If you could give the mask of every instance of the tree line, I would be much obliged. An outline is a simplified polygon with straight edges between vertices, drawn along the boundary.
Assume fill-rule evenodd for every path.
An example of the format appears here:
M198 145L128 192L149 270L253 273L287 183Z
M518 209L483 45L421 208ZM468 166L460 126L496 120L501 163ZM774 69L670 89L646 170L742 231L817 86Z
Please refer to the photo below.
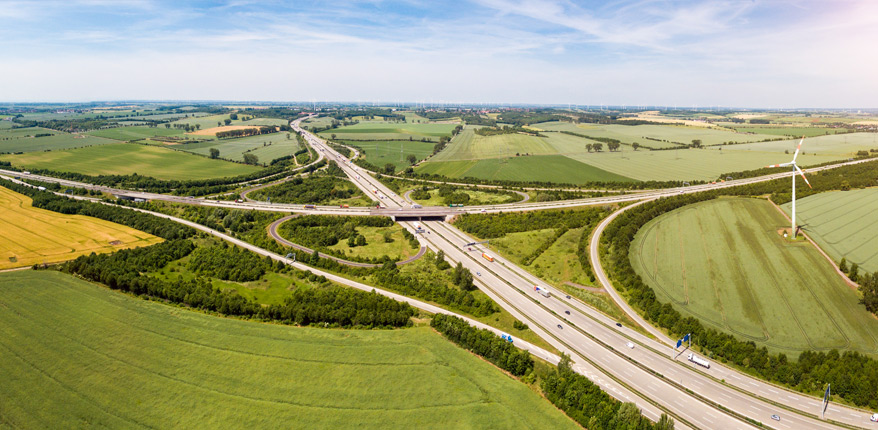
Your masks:
M347 182L332 176L320 176L312 175L304 178L296 177L283 183L255 191L251 194L252 198L259 200L270 200L275 203L287 203L320 204L339 199L346 199L362 194L352 187L346 186Z
M197 277L191 280L166 280L142 274L160 269L172 261L185 257L196 248L190 240L173 240L147 247L121 250L113 254L93 254L80 257L61 266L63 272L77 275L88 280L102 283L111 288L160 299L229 316L235 316L300 325L328 325L339 327L376 328L406 327L412 325L410 317L417 313L410 305L375 294L332 285L324 278L296 271L278 262L275 270L299 273L322 285L317 288L296 289L281 305L263 306L234 292L225 292L213 287L209 277Z
M367 245L366 239L356 228L361 227L376 227L389 228L396 224L388 217L353 217L318 215L308 215L294 218L283 223L279 228L279 234L295 243L341 258L356 261L371 263L379 263L396 260L386 255L378 258L366 258L347 255L328 248L346 239L348 246L353 247Z
M258 127L233 130L220 131L215 134L218 139L231 138L235 138L251 136L274 133L278 133L278 128L271 126L262 126Z
M272 261L269 257L261 258L253 253L234 246L230 247L224 243L218 246L210 246L200 247L191 252L188 269L196 273L234 282L245 282L258 280L268 271L272 268Z
M533 359L528 352L517 348L511 343L499 337L489 330L474 327L464 320L457 317L440 313L433 316L430 325L454 343L484 358L492 363L516 376L521 376L533 372L534 364Z

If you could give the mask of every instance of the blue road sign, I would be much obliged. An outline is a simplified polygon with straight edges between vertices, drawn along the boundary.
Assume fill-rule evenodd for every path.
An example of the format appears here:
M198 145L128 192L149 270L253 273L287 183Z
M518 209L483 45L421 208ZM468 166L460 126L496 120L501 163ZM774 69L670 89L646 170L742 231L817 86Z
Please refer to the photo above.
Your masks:
M679 348L681 346L682 342L682 340L678 340L675 348Z
M686 334L683 339L684 342L688 342L690 339L690 334Z

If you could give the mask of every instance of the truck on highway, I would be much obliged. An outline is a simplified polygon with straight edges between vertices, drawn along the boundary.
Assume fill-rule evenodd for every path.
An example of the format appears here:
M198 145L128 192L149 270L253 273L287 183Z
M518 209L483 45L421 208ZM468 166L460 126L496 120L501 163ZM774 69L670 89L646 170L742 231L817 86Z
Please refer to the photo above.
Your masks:
M378 191L376 187L375 189L373 186L372 190L373 194L377 194Z
M688 354L688 360L694 363L709 369L710 367L710 363L706 360L702 358L697 356L693 353Z
M423 207L422 205L415 203L414 203L410 206L414 209L419 209Z
M547 298L551 297L551 293L547 289L539 287L540 286L535 285L534 287L534 291Z
M482 257L490 262L493 262L494 260L495 259L491 256L485 253L482 253Z
M421 224L416 222L414 225L415 232L418 233L422 233L425 231Z
M310 205L304 205L304 209L316 209L316 206L314 205L308 204Z
M501 337L504 341L505 340L510 343L513 343L513 339L512 336L504 333L501 333Z
M349 208L349 205L347 204L342 204L341 203L340 208L345 209Z

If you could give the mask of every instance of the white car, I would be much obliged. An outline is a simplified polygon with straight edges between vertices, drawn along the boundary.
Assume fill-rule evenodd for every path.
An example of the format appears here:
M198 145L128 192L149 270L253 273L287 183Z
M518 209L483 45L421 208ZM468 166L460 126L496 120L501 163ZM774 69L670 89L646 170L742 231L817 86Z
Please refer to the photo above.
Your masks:
M634 349L634 345L633 342L627 342L626 346L630 349Z
M878 413L876 413L872 415L871 414L870 421L874 422L878 422Z

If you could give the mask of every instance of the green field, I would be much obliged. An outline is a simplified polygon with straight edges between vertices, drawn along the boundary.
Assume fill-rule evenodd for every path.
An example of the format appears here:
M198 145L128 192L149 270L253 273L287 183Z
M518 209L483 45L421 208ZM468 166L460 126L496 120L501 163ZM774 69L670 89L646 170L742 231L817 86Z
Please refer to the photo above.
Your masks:
M847 258L848 264L855 263L860 266L860 271L878 272L878 187L858 190L825 192L797 200L797 223L804 228L806 232L837 263L843 258ZM781 207L790 215L790 202Z
M133 141L156 137L179 136L183 136L183 130L172 128L165 128L162 124L157 127L135 126L119 127L92 131L88 133L89 135L124 141Z
M376 166L383 167L389 163L394 165L398 171L410 166L410 164L406 158L410 155L415 155L418 160L422 160L432 154L435 143L431 142L413 141L342 141L341 143L352 145L362 149L363 158L370 163Z
M655 147L665 147L674 146L675 142L679 144L690 144L693 139L700 139L705 146L722 144L726 142L753 142L777 138L777 135L740 133L703 127L695 127L672 125L638 125L634 126L613 124L591 124L587 123L575 124L567 122L538 123L533 126L548 131L569 131L589 136L597 137L612 138L627 144L637 142L643 145Z
M180 119L171 123L173 129L173 124L188 124L192 126L200 125L201 130L217 127L218 122L224 125L224 120L229 118L231 114L220 114L218 115L213 115L183 118ZM232 120L229 125L245 125L241 119L243 114L239 114L237 120Z
M794 137L799 137L803 136L810 137L828 135L847 131L844 129L817 127L797 127L767 126L756 126L748 125L744 126L740 125L730 124L726 126L736 129L738 132L747 133L752 133L767 134L782 135Z
M205 155L209 155L211 147L220 150L220 158L242 161L244 153L249 152L257 156L261 163L268 163L274 159L292 154L301 149L294 134L284 132L230 139L220 139L174 146L174 149Z
M15 166L32 169L38 168L72 172L93 175L109 175L113 174L124 175L135 173L160 179L175 180L204 179L222 177L231 177L254 172L258 167L208 158L154 146L123 143L112 144L60 151L40 152L0 156L0 160L9 161Z
M777 233L788 221L767 201L749 198L723 198L690 205L663 215L647 223L637 234L631 246L631 262L636 271L653 289L661 301L670 303L685 316L694 316L709 326L731 333L774 351L794 356L804 350L826 350L833 349L857 351L874 356L878 351L878 322L859 302L858 293L847 285L818 251L808 242L788 242Z
M327 138L336 133L338 139L361 140L415 139L419 140L426 138L436 142L440 136L450 136L452 131L457 126L453 124L417 123L405 123L378 121L363 121L358 124L336 128L318 133L323 137Z
M333 246L327 247L334 252L334 255L363 258L380 258L386 255L392 259L400 260L404 260L417 254L419 248L413 248L405 238L402 233L403 227L399 224L395 224L390 227L357 227L357 232L365 237L367 244L366 246L361 246L349 247L346 240L342 240ZM388 231L393 242L385 243L383 234Z
M449 161L472 160L512 157L525 154L535 155L544 154L554 154L558 152L542 138L525 134L505 134L490 136L483 136L475 134L474 130L479 127L467 126L449 143L443 151L431 158L430 162Z
M30 152L67 149L98 145L103 145L118 142L109 139L82 134L71 134L38 127L27 127L25 128L13 128L0 129L0 153ZM45 134L50 132L52 136L32 137L38 134Z
M495 180L524 181L543 181L547 182L581 184L597 181L608 181L633 182L630 178L589 165L561 155L532 156L463 161L431 162L424 163L415 170L421 173L428 173L460 178L467 177Z
M578 428L572 421L530 389L424 327L396 330L337 330L281 326L220 318L123 295L60 273L27 271L0 274L0 325L4 334L0 339L0 374L5 382L0 386L0 408L4 425L14 428L61 428L84 427L123 428L162 427L199 428L288 428L292 423L301 428Z

